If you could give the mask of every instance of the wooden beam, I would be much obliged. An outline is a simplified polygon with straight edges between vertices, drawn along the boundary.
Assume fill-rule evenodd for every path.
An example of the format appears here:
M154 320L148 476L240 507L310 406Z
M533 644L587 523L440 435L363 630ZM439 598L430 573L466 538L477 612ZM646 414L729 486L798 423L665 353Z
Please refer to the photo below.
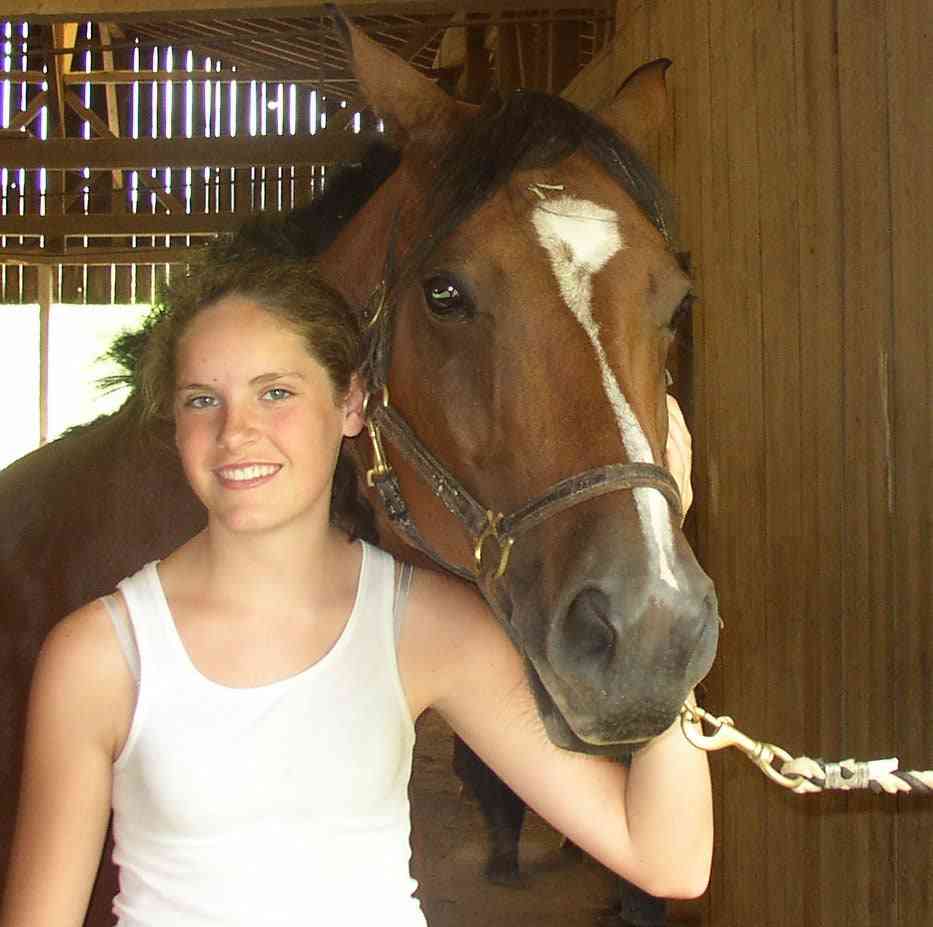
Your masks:
M95 85L129 85L135 83L146 83L172 81L180 83L187 81L195 83L205 83L209 81L218 81L226 83L256 81L308 84L318 82L318 75L305 70L292 72L285 69L252 67L235 70L228 68L217 71L193 70L146 70L136 71L125 69L74 71L64 75L63 82L66 87L88 83ZM2 73L2 79L15 83L45 83L50 75L40 71L12 71ZM102 53L113 55L108 50ZM436 30L431 29L432 37Z
M100 40L105 49L101 54L105 73L114 73L114 58L113 51L106 47L110 45L112 33L120 38L124 37L119 27L101 21L98 26ZM121 137L119 109L115 84L108 83L105 88L105 93L107 113L107 124L111 137ZM117 197L123 188L123 175L121 170L113 170L112 175L112 190L117 193Z
M68 107L74 112L90 123L91 127L97 136L105 138L117 138L116 133L111 132L107 123L95 112L85 107L80 98L70 90L66 90L64 96L64 100Z
M308 71L292 72L275 68L240 68L235 71L228 68L218 71L194 70L190 71L177 69L169 71L138 71L126 70L74 72L66 78L66 84L81 83L87 82L107 85L161 82L173 81L179 83L190 81L194 83L218 82L227 83L237 82L244 83L248 81L305 84L312 84L318 81L317 75Z
M206 239L187 247L137 248L84 248L53 252L45 249L8 248L0 252L0 264L46 267L52 265L94 265L168 264L199 263L204 260Z
M94 237L169 235L214 235L234 231L245 217L231 214L164 214L136 213L132 214L103 214L42 216L36 215L14 215L0 216L0 236L46 236L52 238L83 236Z
M54 55L49 53L46 58L49 72L48 90L50 109L56 134L60 138L66 138L66 112L64 82L64 76L71 68L73 53ZM53 46L73 48L77 34L77 23L73 22L55 23L52 28Z
M397 53L406 61L411 61L426 46L433 40L437 33L447 28L453 20L453 14L445 14L434 17L409 37L406 43Z
M64 170L98 170L238 166L292 164L327 164L358 161L369 141L350 132L324 132L315 135L297 136L263 136L228 138L132 139L99 138L88 140L64 139L0 138L0 163L9 168Z
M0 19L27 19L37 23L67 20L97 20L127 22L145 20L211 19L303 18L323 13L328 0L188 0L182 10L176 0L80 0L72 4L64 0L34 0L26 17L21 4L10 0L0 0ZM453 13L462 10L468 13L497 13L505 9L525 10L522 0L340 0L340 10L352 16L364 16ZM591 10L595 6L592 0L539 0L534 6L543 10Z
M24 70L22 71L6 71L2 72L2 79L13 84L30 83L44 83L49 80L49 76L45 71L31 70Z
M43 106L45 106L48 100L48 95L47 91L43 91L33 97L26 109L15 114L7 128L10 131L19 131L24 129L30 125L40 113Z

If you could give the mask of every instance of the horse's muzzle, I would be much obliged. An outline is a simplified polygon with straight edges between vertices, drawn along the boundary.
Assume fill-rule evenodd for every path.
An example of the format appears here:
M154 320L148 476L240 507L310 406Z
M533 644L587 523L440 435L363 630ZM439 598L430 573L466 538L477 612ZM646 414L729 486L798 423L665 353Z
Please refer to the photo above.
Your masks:
M542 637L522 634L531 680L540 713L549 736L556 745L579 752L613 755L624 753L662 732L673 723L689 691L708 673L716 653L719 630L718 607L713 584L691 556L679 566L676 585L656 579L635 579L623 573L607 577L587 577L565 596L566 606L555 609Z

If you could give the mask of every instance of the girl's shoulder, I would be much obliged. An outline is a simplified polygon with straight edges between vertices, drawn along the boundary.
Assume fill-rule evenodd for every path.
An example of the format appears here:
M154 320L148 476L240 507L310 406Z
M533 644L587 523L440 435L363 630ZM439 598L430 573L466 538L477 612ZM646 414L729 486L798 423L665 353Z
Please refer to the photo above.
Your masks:
M109 612L101 599L94 599L67 615L51 628L44 641L40 653L40 660L51 661L62 665L61 669L68 669L76 663L75 670L83 668L88 672L93 672L93 667L99 662L107 664L111 656L119 656L119 649ZM114 596L120 608L126 608L118 591Z
M80 607L57 623L50 631L42 645L35 665L31 698L34 706L44 706L44 711L71 716L73 724L90 738L104 742L115 749L132 713L135 702L135 685L115 631L110 614L101 600L95 600Z

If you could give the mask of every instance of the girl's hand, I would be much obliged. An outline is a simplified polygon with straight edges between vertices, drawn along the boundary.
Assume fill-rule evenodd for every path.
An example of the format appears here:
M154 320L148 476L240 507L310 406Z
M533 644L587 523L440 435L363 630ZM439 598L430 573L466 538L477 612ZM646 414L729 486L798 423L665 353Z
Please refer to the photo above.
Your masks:
M692 440L679 405L673 395L667 394L668 420L668 432L666 448L666 460L667 466L678 485L681 494L683 516L685 517L692 503L693 497L691 482L692 452Z

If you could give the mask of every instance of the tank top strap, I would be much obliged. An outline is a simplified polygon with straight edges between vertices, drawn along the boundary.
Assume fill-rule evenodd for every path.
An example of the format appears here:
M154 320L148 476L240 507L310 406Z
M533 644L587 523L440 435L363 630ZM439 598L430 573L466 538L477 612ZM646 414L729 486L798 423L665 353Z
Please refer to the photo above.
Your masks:
M399 560L398 565L393 606L393 622L395 645L398 646L407 603L410 591L413 573L413 565Z
M133 678L138 687L140 675L139 653L132 625L127 610L119 601L116 594L110 594L99 598L108 613L120 647Z
M151 561L135 574L121 581L118 585L126 603L138 658L138 681L141 685L148 668L157 668L161 679L167 668L176 662L178 656L177 647L173 646L174 623L166 601L157 570L158 561Z
M393 556L380 548L362 542L364 546L364 568L361 576L360 603L360 616L366 616L364 623L369 643L363 647L378 647L384 665L390 667L394 686L400 695L406 714L408 710L398 666L398 645L411 579L411 565L396 562Z

